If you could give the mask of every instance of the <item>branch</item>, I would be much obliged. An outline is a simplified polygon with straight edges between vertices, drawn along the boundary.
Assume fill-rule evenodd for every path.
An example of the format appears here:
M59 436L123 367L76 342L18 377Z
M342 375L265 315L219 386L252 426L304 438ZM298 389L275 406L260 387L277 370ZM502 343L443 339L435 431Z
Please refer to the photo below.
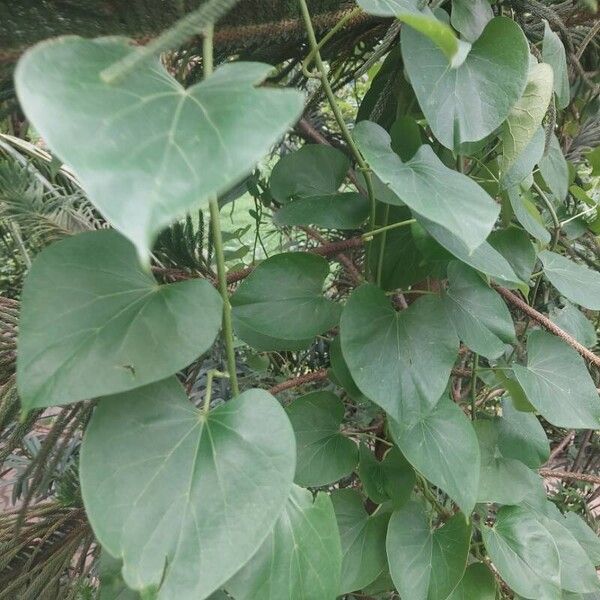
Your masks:
M515 294L507 289L492 283L496 290L504 299L518 308L550 332L559 337L577 351L582 357L586 359L600 369L600 357L581 344L570 335L554 323L548 318L530 306Z
M304 384L324 380L328 378L328 369L322 369L310 373L289 379L277 385L270 388L268 392L274 395L288 389L290 389L304 385Z
M547 469L539 469L539 474L546 478L567 479L581 481L597 485L600 485L600 477L598 476L583 473L562 471Z

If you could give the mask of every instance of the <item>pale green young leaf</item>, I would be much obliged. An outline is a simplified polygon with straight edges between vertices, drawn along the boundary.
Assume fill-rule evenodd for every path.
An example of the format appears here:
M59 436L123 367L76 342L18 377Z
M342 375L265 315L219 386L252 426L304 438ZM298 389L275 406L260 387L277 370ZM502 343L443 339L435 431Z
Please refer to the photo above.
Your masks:
M182 388L174 377L136 390L102 399L95 411L86 432L81 452L80 475L86 514L100 543L113 555L122 558L124 579L129 586L140 591L156 590L158 600L202 600L225 584L259 549L285 507L292 485L295 466L295 447L293 430L283 409L266 391L250 390L204 415L189 403Z
M69 237L46 248L36 259L29 273L23 290L18 343L17 378L23 409L69 403L133 389L167 377L183 368L211 346L221 326L222 301L212 284L198 279L159 286L152 275L141 269L133 245L114 230L102 230Z
M16 88L22 108L52 151L73 168L93 203L111 224L133 242L143 262L148 263L152 244L159 231L192 209L205 204L210 197L225 191L247 174L297 119L303 108L303 94L295 90L256 87L267 75L272 67L259 63L228 63L219 68L210 78L187 89L183 88L156 59L150 59L117 84L107 84L99 74L110 65L138 51L126 39L106 38L91 40L70 36L43 42L29 50L20 60L15 75Z
M343 594L362 589L373 582L387 570L386 547L386 533L389 520L389 513L378 512L373 515L368 515L363 505L359 490L347 488L335 490L331 496L339 529L343 556L341 582L339 593Z
M512 371L530 403L553 425L560 427L596 429L600 424L600 398L582 357L563 341L551 334L537 329L529 335L527 343L528 357L526 366L515 364Z
M445 147L457 150L463 143L481 140L493 131L507 118L510 111L525 89L529 65L527 40L518 24L506 17L497 17L488 22L481 35L474 43L464 62L458 68L450 69L445 55L430 39L415 30L408 28L402 31L401 39L402 53L407 71L420 105L435 136Z
M542 51L542 56L543 62L551 65L554 75L554 89L557 99L557 107L560 109L567 107L570 101L570 88L565 48L560 38L550 27L548 21L544 21L544 33Z
M396 313L383 291L371 284L365 284L354 291L344 307L340 323L340 332L342 351L351 374L359 389L371 400L380 406L395 420L412 425L425 413L434 406L446 387L458 351L458 339L451 324L446 319L441 299L431 296L420 298L407 309Z
M538 256L543 265L545 275L552 284L560 293L573 302L591 310L600 310L600 274L561 255L544 249Z
M415 502L411 502L392 514L388 528L386 547L391 576L402 598L414 600L445 600L458 584L465 571L471 535L471 529L464 515L457 513L448 522L438 529L431 531L428 519L422 506Z
M386 185L407 205L415 212L456 235L471 252L484 241L493 227L499 212L499 208L485 191L468 177L445 166L428 145L423 145L409 161L403 162L390 146L391 139L388 133L380 126L369 121L362 121L356 125L353 134L361 152L380 180Z
M331 499L325 492L319 492L315 497L307 490L294 486L283 512L265 541L254 556L225 586L236 600L305 600L310 599L335 600L339 591L342 556L339 532Z
M495 600L497 596L497 586L494 576L488 567L482 563L472 563L467 568L461 580L447 600Z
M358 447L354 442L340 432L340 426L344 416L344 404L335 394L325 391L317 391L300 397L293 401L286 409L296 437L297 456L295 480L297 484L307 487L317 487L330 484L350 474L358 462Z
M465 514L470 514L476 502L479 484L480 452L476 434L470 422L460 408L447 397L442 397L429 414L424 414L415 425L409 426L404 423L389 421L390 433L403 454L416 470L426 477L429 481L447 493L459 506Z

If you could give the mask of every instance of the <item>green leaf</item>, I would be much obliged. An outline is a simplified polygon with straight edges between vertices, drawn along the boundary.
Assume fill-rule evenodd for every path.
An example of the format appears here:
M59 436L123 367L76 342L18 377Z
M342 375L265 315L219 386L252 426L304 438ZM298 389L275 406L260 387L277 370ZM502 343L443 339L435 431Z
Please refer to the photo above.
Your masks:
M433 296L420 298L407 309L400 312L394 310L384 292L372 284L365 284L354 291L344 307L340 323L340 332L342 351L353 378L360 390L371 400L380 406L395 420L406 423L413 423L420 418L421 414L434 406L446 387L458 351L458 340L451 325L446 320L441 300Z
M559 427L597 429L600 422L600 402L596 388L583 360L576 351L554 335L537 329L529 335L527 344L528 352L528 366L514 365L513 371L518 382L524 391L529 402L552 424Z
M489 242L485 241L473 251L469 251L466 245L457 237L445 229L426 219L418 218L419 223L434 239L441 246L461 261L476 270L488 275L503 285L513 288L523 284L514 272L510 264Z
M447 600L496 600L497 588L494 576L487 566L482 563L472 563L467 568L461 580L458 585L450 595Z
M285 226L298 225L312 225L335 229L357 229L367 219L369 210L368 204L364 196L358 193L348 192L350 193L338 193L325 196L319 196L305 197L289 202L278 210L275 214L273 220L276 224Z
M519 25L510 19L498 16L490 21L472 47L463 64L454 69L449 69L446 57L430 39L412 29L404 29L401 36L402 53L407 71L420 105L436 138L447 148L458 150L461 143L477 141L491 133L507 118L510 111L525 89L529 65L527 41Z
M273 168L270 179L270 192L279 203L286 204L290 199L317 196L328 196L336 193L344 180L351 163L345 154L333 147L319 144L304 145L297 151L284 155Z
M404 163L412 159L423 143L421 133L421 129L417 122L414 118L407 116L399 116L393 124L390 130L391 146L394 152L400 157Z
M397 17L406 14L420 14L419 4L419 0L356 0L360 7L366 12L373 15L383 17Z
M351 375L342 353L341 347L340 336L339 335L334 338L330 344L329 349L331 369L330 376L336 384L343 388L350 397L355 401L359 401L365 398L361 391L357 387Z
M262 390L249 390L206 415L193 408L175 377L134 391L102 399L95 411L86 432L81 452L80 476L86 512L98 540L110 553L123 559L125 582L136 590L158 590L157 599L200 600L219 588L252 557L264 541L283 510L291 490L295 465L295 448L293 431L283 409L271 395Z
M327 493L319 492L313 501L312 494L307 490L294 486L284 510L264 543L248 563L225 586L236 600L302 600L311 599L333 600L338 596L342 558L339 532L332 503Z
M572 336L580 343L586 347L591 348L595 346L597 342L597 335L595 326L586 316L571 303L565 301L565 306L560 309L555 308L550 313L550 317L553 322Z
M124 38L103 38L91 40L70 36L44 42L29 50L19 62L15 75L16 89L23 109L50 149L73 168L93 203L113 226L133 242L142 260L148 262L152 244L159 231L211 197L227 190L245 176L297 119L303 108L303 96L299 91L256 87L267 75L272 67L259 63L229 63L222 66L208 79L185 90L155 58L144 63L118 84L106 84L99 74L110 65L138 51Z
M51 245L36 258L26 280L22 296L17 367L19 392L24 409L69 403L128 390L165 378L191 363L196 357L210 348L220 328L222 307L220 296L208 281L194 280L159 286L152 276L141 269L133 246L115 231L103 230L72 236Z
M535 487L540 477L519 460L503 456L499 447L500 423L501 419L497 418L493 420L478 420L473 423L478 438L481 457L481 467L477 502L493 502L501 504L519 504Z
M451 19L452 26L463 35L463 37L472 43L481 35L487 24L494 16L491 6L488 0L453 0L452 4Z
M398 508L406 503L410 497L416 481L416 474L406 459L396 447L392 447L386 454L382 461L378 461L371 450L365 445L361 443L360 452L360 460L358 472L365 493L374 503L381 504L391 500L393 507Z
M465 514L470 514L476 502L479 483L480 453L476 435L471 424L459 407L448 398L443 397L429 414L422 416L419 422L412 426L393 421L389 422L390 432L403 454L416 470L422 474L433 484L445 491L460 507Z
M260 263L252 273L243 281L231 298L234 327L238 336L251 346L257 347L253 342L256 337L266 336L276 339L297 342L311 338L335 326L339 320L340 306L324 297L322 290L324 282L329 274L329 265L323 257L307 253L292 252L278 254Z
M589 164L591 168L591 175L595 177L600 176L600 146L585 153L585 157Z
M544 21L544 32L542 52L542 56L543 62L551 65L554 75L554 89L557 99L557 108L562 109L567 107L570 101L570 87L568 75L568 68L565 49L563 44L559 37L550 27L547 21Z
M567 528L586 552L592 563L596 566L600 564L600 540L597 535L580 516L573 512L567 512L562 523Z
M512 226L505 229L502 229L492 232L488 240L491 245L509 262L515 273L522 281L527 282L529 281L533 272L537 258L535 249L528 236L527 233L515 227Z
M285 410L292 424L297 441L296 483L306 487L317 487L330 484L350 474L358 462L358 449L356 444L340 432L340 426L344 416L344 404L333 392L317 391L300 397L292 402Z
M507 165L502 166L507 169L500 174L500 185L502 189L507 190L523 184L526 179L530 178L535 167L543 157L545 145L545 130L539 126L526 146L514 160Z
M545 276L560 293L573 302L591 310L600 310L600 274L565 257L556 253L546 250L539 253L538 257L542 262Z
M534 136L539 129L552 97L553 89L553 75L551 66L544 63L534 63L530 69L527 83L522 96L512 108L503 126L500 134L503 150L501 165L501 171L506 172L526 149Z
M568 165L563 153L556 135L552 134L550 144L547 154L539 161L539 166L540 172L546 184L555 198L561 202L565 200L568 192L569 182L569 176Z
M99 573L100 587L98 600L140 600L139 594L127 587L121 575L122 561L113 557L107 552L103 550L100 555L99 564Z
M543 244L548 244L551 239L551 235L544 226L544 222L534 202L524 192L520 192L516 186L507 191L508 198L516 218L528 233L538 240Z
M464 242L468 249L472 250L481 244L490 232L499 213L499 208L484 190L468 177L456 171L447 168L435 154L430 145L423 145L410 161L403 162L390 146L391 139L388 133L380 126L368 121L362 121L356 125L353 134L361 152L377 176L407 205L415 212L449 231L451 231Z
M515 342L515 333L512 318L505 303L495 290L491 289L476 272L458 261L452 261L448 267L448 274L449 286L446 293L443 297L445 309L449 319L455 327L458 337L473 351L489 358L496 358L502 355L505 349L505 343Z
M343 594L362 589L370 584L387 570L387 562L385 546L386 533L390 514L379 512L369 516L363 506L360 493L355 489L346 488L335 490L331 496L340 533L343 559L342 566L341 584L339 594Z
M511 398L503 398L502 403L502 418L496 421L498 432L498 448L503 457L519 460L532 469L536 469L546 462L550 454L549 441L543 428L535 415L522 412L516 409Z
M527 598L560 598L559 554L553 539L549 532L532 513L520 507L506 506L498 511L496 523L493 527L483 525L482 532L484 542L491 559L501 576L515 592Z
M458 584L465 571L471 535L471 529L464 515L457 513L444 525L432 532L430 528L429 521L422 506L415 502L411 502L393 513L389 523L386 544L387 553L391 576L401 597L413 600L445 600Z

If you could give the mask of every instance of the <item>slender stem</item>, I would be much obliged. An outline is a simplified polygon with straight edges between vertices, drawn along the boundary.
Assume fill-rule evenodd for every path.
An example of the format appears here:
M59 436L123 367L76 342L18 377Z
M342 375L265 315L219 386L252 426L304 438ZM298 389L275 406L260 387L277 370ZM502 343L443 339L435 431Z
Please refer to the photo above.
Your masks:
M231 382L232 395L237 396L239 391L233 333L231 305L229 301L223 242L220 221L220 213L217 196L213 196L209 200L210 215L217 266L219 289L223 303L223 312L222 327L227 359L227 368ZM213 71L213 27L211 26L204 31L203 49L204 76L209 77Z
M212 396L212 385L214 377L226 378L230 377L228 373L224 373L216 369L212 369L207 372L207 378L205 392L205 396L203 406L203 414L207 414L209 411L210 403Z
M306 29L308 39L315 65L318 71L318 75L341 133L348 147L358 166L359 170L363 172L370 205L370 229L375 230L376 208L376 203L370 169L368 165L360 153L345 122L328 79L326 69L321 57L318 44L308 8L306 0L299 0L299 3ZM365 260L366 269L368 269L369 260Z
M381 239L377 266L376 279L377 286L381 286L382 275L384 258L385 254L385 249L387 237L387 230L383 230ZM386 203L384 214L384 227L388 226L389 219L390 205Z
M474 420L476 419L476 402L477 374L479 359L479 355L476 353L474 353L473 358L472 368L471 385L471 419Z
M533 185L534 188L543 201L551 216L554 226L554 233L552 243L550 249L554 250L558 242L559 236L560 236L561 224L554 207L549 199L546 195L541 189L538 184L534 182Z
M376 229L367 232L361 236L364 241L370 241L374 236L388 231L394 229L410 225L416 223L416 219L412 218L407 220L395 223Z
M561 227L568 223L569 223L596 210L598 206L592 206L578 214L575 215L561 222L560 225Z

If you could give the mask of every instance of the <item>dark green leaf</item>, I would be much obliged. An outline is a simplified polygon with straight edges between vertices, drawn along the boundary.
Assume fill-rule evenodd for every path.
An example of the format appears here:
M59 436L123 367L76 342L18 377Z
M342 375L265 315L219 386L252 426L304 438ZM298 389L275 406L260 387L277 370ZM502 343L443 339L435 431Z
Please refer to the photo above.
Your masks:
M509 263L518 277L525 282L529 281L533 272L537 258L535 249L528 236L525 232L515 227L508 227L508 228L495 231L490 235L489 242Z
M297 252L278 254L260 263L252 273L243 281L231 298L233 310L234 327L238 336L253 347L255 336L297 342L311 338L327 330L337 324L341 307L324 297L322 290L324 282L329 273L329 266L326 260L319 256L307 253Z
M538 256L544 266L544 274L558 291L571 301L592 310L600 310L600 273L592 270L556 253L547 250L540 252Z
M295 482L306 487L323 486L334 482L351 473L358 461L358 449L356 444L340 432L340 426L344 416L344 404L333 392L317 391L303 396L293 401L285 410L292 424L297 442L297 456Z
M567 107L570 101L570 87L568 75L568 69L565 49L560 38L550 27L547 21L545 21L542 55L543 62L551 65L554 75L554 89L557 99L557 107L561 109Z
M492 9L488 0L453 0L452 4L451 19L452 26L463 35L463 37L472 43L480 36L488 22L492 19L494 15Z
M569 184L569 177L568 166L557 138L553 133L547 154L539 161L539 168L544 181L552 193L558 201L563 202L567 196Z
M544 244L548 244L551 239L551 235L544 226L544 222L535 204L527 194L521 191L516 187L512 187L507 192L510 204L514 212L516 218L528 233Z
M220 328L222 307L220 296L208 281L194 280L159 286L152 276L141 269L133 246L115 231L105 230L77 235L53 244L36 258L23 289L17 367L19 391L24 409L68 403L128 390L165 378L191 363L197 356L210 348Z
M494 576L487 566L482 563L472 563L467 568L461 581L448 598L447 600L496 600L497 588Z
M411 160L423 143L421 133L421 129L416 120L408 116L400 116L394 123L390 131L391 142L391 146L393 150L400 158L404 162Z
M587 347L591 348L595 346L597 342L597 334L594 324L579 310L569 302L565 302L565 306L561 309L555 309L550 312L550 319L557 325L575 338L578 342Z
M360 390L371 400L383 408L395 420L406 423L413 423L420 418L421 414L434 406L445 388L457 354L458 342L452 326L446 319L441 300L433 296L420 298L404 311L395 312L384 292L373 285L365 284L353 292L344 309L340 323L340 331L342 351L353 378Z
M529 402L552 424L559 427L596 429L600 423L600 400L595 386L583 360L576 351L554 335L537 329L529 335L527 344L528 352L527 366L513 365L513 371L518 382L524 391Z
M403 423L389 422L390 431L400 450L417 471L421 473L432 483L447 493L460 507L465 514L470 514L476 502L479 483L480 453L476 435L471 424L459 407L447 397L443 397L429 414L425 415L412 427Z
M388 133L380 126L368 121L362 121L356 125L353 134L361 152L381 181L385 184L406 204L415 212L442 227L454 233L471 250L480 245L490 232L499 213L499 208L482 188L466 176L458 172L447 168L440 160L429 145L423 145L410 161L403 163L398 155L390 148L391 139Z
M186 90L170 75L157 58L146 61L120 82L107 84L99 74L110 65L138 51L123 38L103 38L91 40L70 36L44 42L29 50L20 61L15 76L19 99L27 115L52 150L73 168L93 202L110 223L132 241L143 261L148 262L153 241L160 230L212 196L226 191L248 173L297 119L303 108L303 95L296 90L254 87L268 75L271 66L259 63L229 63L222 66L208 79Z
M510 313L505 303L495 290L491 289L476 272L460 262L454 261L448 265L448 274L449 286L444 297L444 304L448 317L455 327L458 337L473 351L490 358L496 358L504 354L505 344L515 341L515 334L514 327Z
M389 514L379 512L373 515L369 516L363 506L360 494L357 489L336 489L331 496L339 529L343 554L341 584L339 593L343 594L362 589L377 579L387 568L387 562L385 545L386 533L389 520Z
M358 401L365 398L361 391L357 387L351 375L342 353L340 339L339 335L334 338L329 347L331 368L330 376L334 379L336 384L342 387L351 398Z
M127 587L121 575L122 561L111 556L110 554L103 550L100 555L99 564L99 573L100 587L98 600L140 600L139 594Z
M511 163L507 165L507 170L501 173L499 185L504 189L508 190L523 183L532 173L535 167L542 158L545 145L545 133L543 128L539 127L527 145L523 150Z
M392 514L389 524L386 542L387 555L393 581L402 598L413 600L445 600L461 580L466 567L471 535L471 529L464 515L458 513L439 529L431 531L428 519L421 505L415 502L411 502Z
M435 136L446 148L457 149L462 143L480 140L496 129L508 116L511 109L523 93L527 80L529 64L527 40L518 24L506 17L497 17L490 21L474 44L463 64L455 69L448 68L447 58L430 39L412 29L404 28L401 37L402 53L409 76L420 105Z
M319 492L313 502L312 494L307 490L294 486L285 508L268 537L255 555L225 586L236 600L333 600L338 596L342 558L339 532L332 503L327 493Z
M306 145L296 151L282 157L272 170L270 181L270 188L274 199L283 204L294 198L301 198L315 196L328 196L336 193L344 180L351 161L340 151L330 146L315 144L317 145Z
M279 225L312 225L335 229L356 229L367 219L369 210L367 201L360 193L340 193L324 196L305 197L289 202L277 211L274 216L274 222Z
M80 476L86 513L100 542L110 553L123 559L125 582L134 589L148 591L158 588L158 600L200 600L218 589L252 557L264 541L284 508L291 490L295 465L295 448L293 431L284 411L276 400L265 391L249 390L206 415L191 406L175 377L137 390L103 399L98 406L87 429L81 452Z

